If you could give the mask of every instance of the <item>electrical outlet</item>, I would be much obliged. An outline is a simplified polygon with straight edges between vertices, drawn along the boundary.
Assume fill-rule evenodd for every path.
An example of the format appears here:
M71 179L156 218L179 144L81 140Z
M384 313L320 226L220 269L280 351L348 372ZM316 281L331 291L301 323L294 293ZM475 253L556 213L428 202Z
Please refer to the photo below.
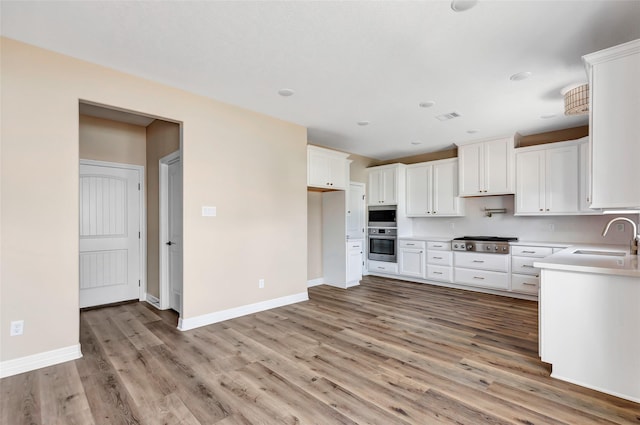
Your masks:
M547 224L547 230L550 232L554 232L555 230L555 224L551 223Z
M264 279L259 279L258 286L261 290L263 287L264 289L265 283Z
M619 232L624 232L625 230L625 223L616 223L616 230Z
M23 334L24 326L24 320L20 320L16 321L12 321L10 324L10 336L18 336Z

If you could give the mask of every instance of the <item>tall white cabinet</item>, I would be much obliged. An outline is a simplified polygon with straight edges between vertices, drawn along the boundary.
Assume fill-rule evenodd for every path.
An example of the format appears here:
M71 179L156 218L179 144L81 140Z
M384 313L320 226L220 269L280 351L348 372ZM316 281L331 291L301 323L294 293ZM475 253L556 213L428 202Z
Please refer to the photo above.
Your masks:
M457 196L458 190L458 158L427 162L406 166L406 209L408 217L456 216L462 215L461 199Z
M583 57L590 83L590 99L591 189L591 208L640 208L640 144L639 140L640 128L640 85L638 81L640 74L640 39L587 55Z

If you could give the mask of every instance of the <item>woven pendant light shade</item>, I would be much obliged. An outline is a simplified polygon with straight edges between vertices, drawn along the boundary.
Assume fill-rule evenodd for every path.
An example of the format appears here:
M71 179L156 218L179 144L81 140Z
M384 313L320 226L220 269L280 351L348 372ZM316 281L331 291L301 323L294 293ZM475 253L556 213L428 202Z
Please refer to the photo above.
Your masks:
M589 84L584 84L568 90L564 95L565 107L565 115L578 115L587 114L589 111Z

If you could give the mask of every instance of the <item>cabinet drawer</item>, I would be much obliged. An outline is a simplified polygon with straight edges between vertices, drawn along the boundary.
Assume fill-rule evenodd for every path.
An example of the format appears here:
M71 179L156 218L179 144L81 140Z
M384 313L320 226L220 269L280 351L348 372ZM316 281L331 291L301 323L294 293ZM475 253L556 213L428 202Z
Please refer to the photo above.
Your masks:
M511 246L511 252L513 256L537 257L540 258L545 257L553 253L553 248L549 247L543 247L521 246Z
M448 267L432 265L427 265L427 278L429 279L449 282L453 282L453 267Z
M468 252L455 252L454 254L455 266L458 267L505 272L509 270L510 255L496 254L488 254Z
M379 272L377 273L394 274L398 274L398 267L397 263L384 262L378 261L374 261L370 260L368 263L368 272L373 273Z
M447 266L452 266L452 252L440 251L427 251L427 264L433 264Z
M422 249L426 249L426 242L422 241L406 240L399 239L398 244L399 248L407 248Z
M517 292L538 295L539 277L535 276L530 276L518 274L512 274L512 291Z
M427 242L427 249L430 250L434 250L451 251L451 243L449 242Z
M512 273L526 274L531 275L539 275L540 269L533 266L534 261L537 261L537 258L531 257L520 257L512 256Z
M475 286L497 289L508 290L508 277L507 273L503 273L491 271L460 268L456 267L455 270L455 279L456 283L460 283Z
M348 241L347 244L347 249L358 249L362 250L363 246L363 241L359 240L355 241Z

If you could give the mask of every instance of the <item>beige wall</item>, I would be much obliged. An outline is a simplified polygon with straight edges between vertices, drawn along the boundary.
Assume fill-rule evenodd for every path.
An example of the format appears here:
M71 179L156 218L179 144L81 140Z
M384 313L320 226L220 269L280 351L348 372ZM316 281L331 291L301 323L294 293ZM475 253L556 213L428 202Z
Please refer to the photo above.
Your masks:
M0 44L2 101L1 118L1 219L0 360L4 361L77 345L79 338L78 268L78 223L79 99L174 120L183 124L184 208L184 295L183 315L186 319L258 302L306 292L307 267L306 128L299 126L28 45L2 37ZM25 320L25 334L18 337L9 337L10 320ZM218 206L218 217L201 217L202 205ZM258 289L259 278L265 278L266 288Z
M81 159L86 159L146 166L146 132L145 127L118 122L84 115L79 115L79 155Z
M159 299L159 179L159 160L165 156L180 149L180 125L161 120L156 120L146 128L146 145L147 197L147 292Z

